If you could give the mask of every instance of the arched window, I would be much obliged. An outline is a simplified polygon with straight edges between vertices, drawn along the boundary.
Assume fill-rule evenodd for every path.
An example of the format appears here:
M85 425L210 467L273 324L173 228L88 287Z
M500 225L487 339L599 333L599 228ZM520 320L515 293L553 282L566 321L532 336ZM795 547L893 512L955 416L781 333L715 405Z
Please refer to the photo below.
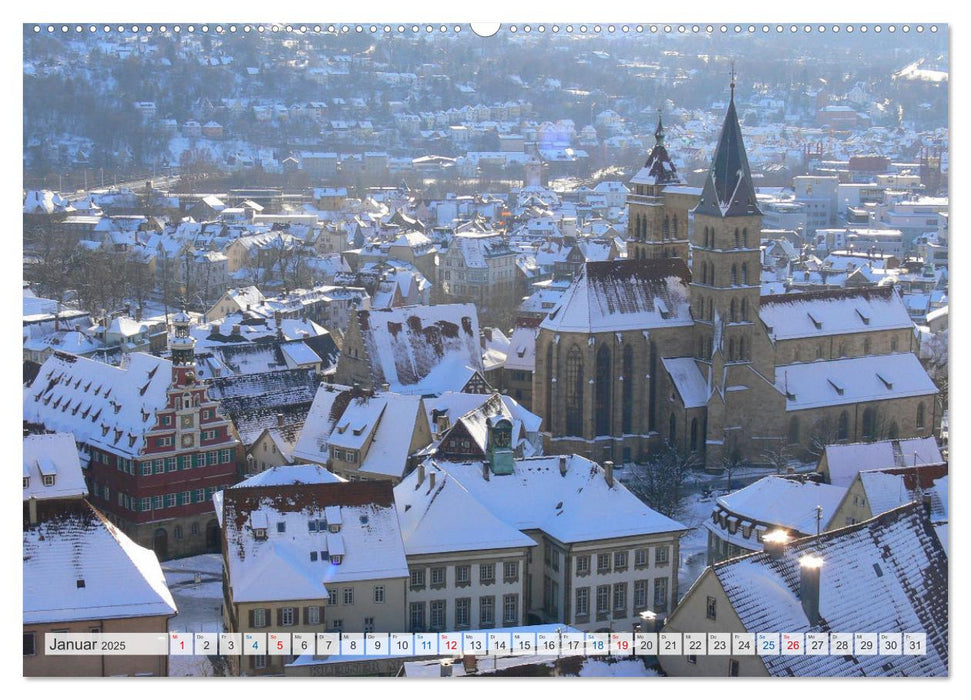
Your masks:
M891 338L891 351L895 353L898 349L898 338L895 336Z
M730 337L728 348L728 360L731 361L735 360L735 339Z
M872 407L868 407L863 411L862 420L862 433L864 438L868 440L874 440L876 437L876 410Z
M748 310L747 299L743 298L741 302L741 321L749 321L748 314Z
M708 299L707 319L709 322L713 322L713 303L711 298Z
M584 377L583 358L580 349L574 345L570 350L567 357L565 377L566 383L565 391L566 407L566 435L579 436L583 434L583 391Z
M672 219L672 237L677 239L678 229L678 221L675 215Z
M624 346L623 355L623 366L622 371L624 380L622 384L622 429L623 433L628 434L632 432L633 395L634 385L633 350L630 344Z
M747 248L749 247L748 242L748 233L747 228L743 228L742 235L743 248Z
M734 232L735 249L740 247L740 232L738 228L736 228Z
M849 413L845 410L840 413L838 424L838 432L837 436L838 440L845 440L849 439Z
M190 530L192 536L197 536L200 534L200 528L198 522L192 522Z
M670 226L669 217L665 216L663 223L663 238L669 238L669 228Z
M744 360L748 359L748 349L745 336L741 336L739 342L739 359Z
M730 312L729 317L731 322L737 322L737 306L736 299L732 298L730 304Z
M738 269L736 264L733 264L731 268L731 283L734 287L738 282Z
M925 428L925 405L922 401L921 403L919 403L917 408L916 423L917 428Z
M595 377L595 407L596 435L611 435L611 391L612 379L610 350L606 344L602 344L596 354Z
M690 433L690 449L693 451L697 450L698 446L698 423L697 418L692 418L691 422Z
M677 431L677 423L675 414L671 412L669 419L669 432L668 441L671 446L674 446L676 443Z
M741 283L746 285L749 283L748 280L747 263L743 262L741 265Z
M887 434L887 438L892 440L899 438L899 430L898 425L896 421L892 421L888 429Z
M794 416L789 420L788 439L789 444L798 444L800 441L800 426L798 417Z
M181 540L183 537L183 529L181 525L176 525L173 530L173 535L174 539Z
M545 416L546 429L551 431L554 400L553 392L555 384L553 380L554 376L554 343L550 342L547 347L546 356L546 393Z

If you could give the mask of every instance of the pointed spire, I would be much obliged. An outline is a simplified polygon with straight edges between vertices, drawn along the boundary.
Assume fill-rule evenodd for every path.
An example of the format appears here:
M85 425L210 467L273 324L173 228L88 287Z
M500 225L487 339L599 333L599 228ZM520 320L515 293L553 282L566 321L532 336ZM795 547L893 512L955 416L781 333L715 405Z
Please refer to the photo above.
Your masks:
M665 137L663 126L661 113L661 109L658 107L658 122L656 130L654 134L656 141L657 146L664 146L664 135Z
M697 214L722 217L761 215L757 202L734 101L735 72L733 64L731 85L732 94L713 159L699 203L693 212Z

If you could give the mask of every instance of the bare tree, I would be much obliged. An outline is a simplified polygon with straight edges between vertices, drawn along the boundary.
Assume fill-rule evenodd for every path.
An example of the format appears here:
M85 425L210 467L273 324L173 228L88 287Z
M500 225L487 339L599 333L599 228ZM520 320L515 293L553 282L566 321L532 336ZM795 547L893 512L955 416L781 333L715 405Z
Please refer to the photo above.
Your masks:
M669 517L677 518L683 507L684 490L686 479L690 471L701 464L698 454L668 445L645 464L630 464L626 482L629 488L653 509Z

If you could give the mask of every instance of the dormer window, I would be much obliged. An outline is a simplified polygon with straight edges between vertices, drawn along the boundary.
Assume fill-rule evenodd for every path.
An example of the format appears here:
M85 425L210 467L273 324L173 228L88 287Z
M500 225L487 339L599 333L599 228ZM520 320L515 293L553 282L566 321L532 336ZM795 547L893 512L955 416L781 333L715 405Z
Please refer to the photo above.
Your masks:
M258 540L263 540L267 539L267 532L266 528L254 528L253 532L254 534L254 538Z
M339 533L341 529L341 523L331 523L328 527L328 532L333 533Z
M30 478L29 476L24 476L23 479L23 488L29 488Z
M341 564L342 560L342 555L331 555L330 560L331 564L334 565L338 566Z
M43 475L43 480L44 486L55 486L55 474Z

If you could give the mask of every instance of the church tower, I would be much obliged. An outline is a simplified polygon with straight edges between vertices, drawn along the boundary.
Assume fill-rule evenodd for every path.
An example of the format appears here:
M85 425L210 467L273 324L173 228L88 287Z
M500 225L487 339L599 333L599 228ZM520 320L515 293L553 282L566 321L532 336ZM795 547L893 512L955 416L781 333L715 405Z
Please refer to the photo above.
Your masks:
M665 147L665 134L659 110L657 127L654 134L656 142L643 167L630 181L631 192L628 196L628 257L632 259L652 259L678 257L687 261L689 248L687 215L685 211L679 211L666 205L664 191L667 186L684 184Z
M720 352L720 363L751 363L759 310L760 284L760 239L762 214L758 207L734 102L734 74L731 85L731 98L710 170L705 181L700 200L694 209L692 259L691 301L696 330L696 356L708 363Z
M173 382L175 386L180 387L188 386L194 383L196 366L194 352L195 340L191 335L189 331L191 320L184 309L172 318L172 332L169 336L169 345L173 369Z

